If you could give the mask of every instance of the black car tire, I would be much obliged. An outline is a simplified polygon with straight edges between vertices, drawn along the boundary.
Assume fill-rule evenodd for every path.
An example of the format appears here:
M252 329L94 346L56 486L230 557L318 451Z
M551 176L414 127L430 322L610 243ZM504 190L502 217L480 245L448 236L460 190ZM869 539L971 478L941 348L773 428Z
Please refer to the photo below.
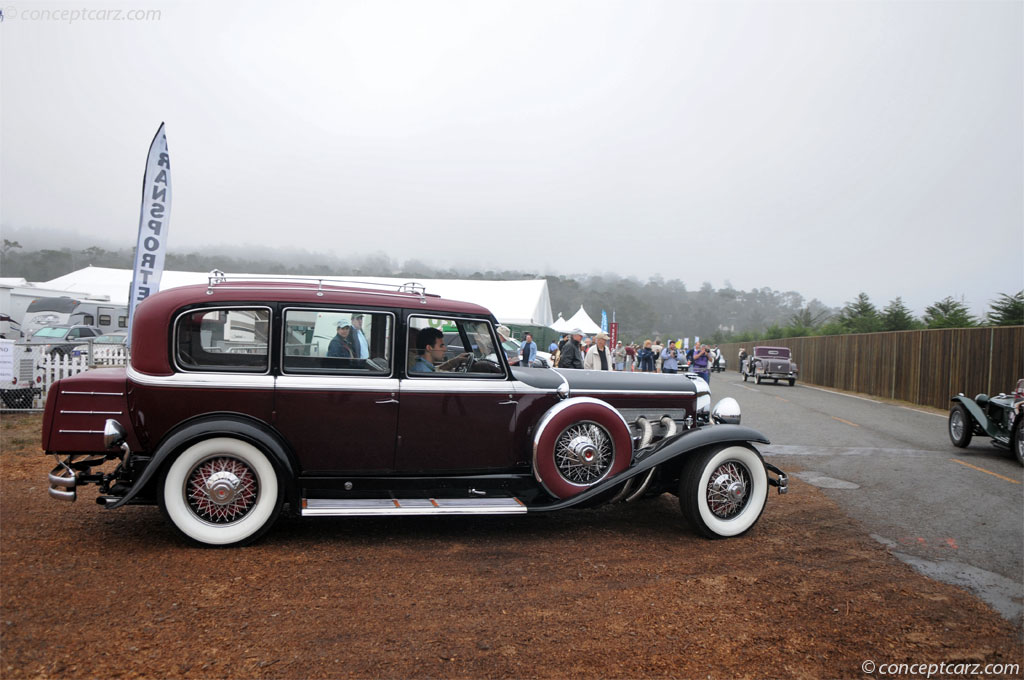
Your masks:
M680 481L679 500L683 515L695 530L707 538L718 539L741 535L750 529L757 521L765 508L769 483L763 461L759 453L751 447L740 445L727 445L692 454L683 467Z
M788 383L791 387L795 385L796 380L791 378L791 379L788 380Z
M232 437L217 437L200 441L187 448L164 469L158 488L160 509L172 526L193 544L214 547L240 546L253 542L265 533L278 517L283 503L283 485L269 457L254 445ZM200 480L209 480L215 477L221 478L203 491Z
M969 446L973 435L973 419L965 407L958 402L951 410L949 416L947 430L953 445L962 448Z
M1024 412L1017 416L1015 425L1013 431L1011 447L1019 463L1024 466Z

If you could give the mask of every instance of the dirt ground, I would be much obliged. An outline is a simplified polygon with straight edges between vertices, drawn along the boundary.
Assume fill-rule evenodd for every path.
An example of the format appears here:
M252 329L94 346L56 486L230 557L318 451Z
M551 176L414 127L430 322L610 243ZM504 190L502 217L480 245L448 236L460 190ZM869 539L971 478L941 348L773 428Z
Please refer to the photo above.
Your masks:
M192 548L180 542L154 506L106 511L94 503L95 487L89 487L73 505L48 498L46 474L54 463L39 451L39 416L3 414L0 460L0 673L4 678L648 678L863 678L862 663L1024 663L1020 632L967 592L924 578L892 557L817 489L793 479L789 496L773 495L759 524L746 536L719 542L699 538L683 525L676 499L668 495L629 505L516 518L283 518L259 544L243 549L215 550Z

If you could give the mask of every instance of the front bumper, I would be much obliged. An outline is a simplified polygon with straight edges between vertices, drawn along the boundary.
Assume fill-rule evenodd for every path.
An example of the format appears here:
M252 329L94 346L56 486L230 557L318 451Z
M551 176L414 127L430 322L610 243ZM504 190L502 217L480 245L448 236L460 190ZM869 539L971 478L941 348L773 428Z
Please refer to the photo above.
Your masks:
M764 465L767 471L776 475L778 477L774 478L769 475L768 478L769 485L777 487L778 494L782 495L788 493L788 477L782 470L775 466L765 462Z

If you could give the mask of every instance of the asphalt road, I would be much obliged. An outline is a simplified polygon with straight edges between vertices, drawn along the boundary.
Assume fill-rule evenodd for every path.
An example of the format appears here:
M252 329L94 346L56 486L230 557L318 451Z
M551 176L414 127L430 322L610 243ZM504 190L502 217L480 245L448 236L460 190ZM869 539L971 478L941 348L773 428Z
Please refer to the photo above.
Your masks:
M733 397L741 404L743 424L765 433L772 443L761 448L766 459L784 469L799 469L798 477L823 489L870 535L925 575L972 591L1023 630L1024 571L1024 470L1007 450L994 448L987 437L975 437L967 449L953 447L946 432L946 416L925 408L917 409L803 385L744 382L738 372L713 373L711 382L712 404L724 397ZM798 497L789 496L785 502L800 502Z

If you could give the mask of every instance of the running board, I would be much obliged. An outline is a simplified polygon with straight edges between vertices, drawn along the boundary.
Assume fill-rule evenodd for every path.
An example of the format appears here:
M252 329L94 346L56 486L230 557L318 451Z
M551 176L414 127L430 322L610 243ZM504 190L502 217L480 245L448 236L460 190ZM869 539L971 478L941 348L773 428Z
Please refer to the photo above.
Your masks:
M393 515L489 515L522 514L527 513L527 507L516 498L483 498L399 499L302 499L301 516L370 516Z

